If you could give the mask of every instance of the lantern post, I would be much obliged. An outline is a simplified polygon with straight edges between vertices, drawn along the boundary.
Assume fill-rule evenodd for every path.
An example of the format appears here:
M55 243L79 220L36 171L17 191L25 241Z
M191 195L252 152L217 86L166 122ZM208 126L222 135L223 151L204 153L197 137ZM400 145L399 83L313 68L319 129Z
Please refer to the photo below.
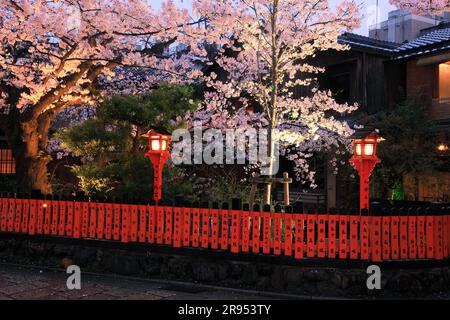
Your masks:
M376 165L382 161L376 156L377 144L384 139L377 134L376 130L368 134L356 135L352 141L353 147L353 155L350 160L350 161L358 172L360 177L360 209L369 209L369 197L370 185L369 182L371 173Z
M154 189L153 196L156 203L161 199L162 195L162 171L165 163L170 156L170 152L168 150L170 140L170 136L158 133L153 130L149 130L144 136L148 138L149 147L149 151L145 154L150 160L152 164L154 173Z

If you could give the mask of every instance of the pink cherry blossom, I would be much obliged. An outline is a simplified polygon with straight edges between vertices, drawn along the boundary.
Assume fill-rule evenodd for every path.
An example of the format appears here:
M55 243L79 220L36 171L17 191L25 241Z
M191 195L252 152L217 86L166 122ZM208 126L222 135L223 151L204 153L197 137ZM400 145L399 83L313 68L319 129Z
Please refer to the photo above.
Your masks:
M344 1L333 9L327 0L256 0L252 1L240 0L220 0L216 1L198 0L193 3L195 15L208 17L208 39L218 45L220 49L216 62L226 73L226 80L213 73L204 80L215 92L206 94L203 108L187 116L191 123L200 121L203 125L220 129L260 127L276 130L272 138L280 141L282 152L295 162L297 178L301 181L313 181L314 173L309 167L308 160L316 150L330 149L347 142L347 138L353 131L341 117L357 109L355 105L339 104L335 102L330 92L318 91L313 85L316 74L323 72L323 68L308 63L319 51L334 50L345 50L349 48L338 43L337 38L342 32L351 30L359 24L358 6L350 1ZM247 106L250 101L261 106L261 112L246 112ZM307 89L305 95L293 94L302 87ZM231 48L235 54L227 54ZM236 106L236 99L241 103Z
M420 15L423 14L439 14L445 11L450 11L450 0L390 0L390 3L400 8L411 12L411 13Z

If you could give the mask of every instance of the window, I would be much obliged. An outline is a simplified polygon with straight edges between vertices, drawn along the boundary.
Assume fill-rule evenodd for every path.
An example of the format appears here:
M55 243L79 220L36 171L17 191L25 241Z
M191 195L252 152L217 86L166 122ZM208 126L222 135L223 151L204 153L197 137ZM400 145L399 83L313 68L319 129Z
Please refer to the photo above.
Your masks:
M322 77L319 78L319 85L322 90L329 90L331 91L336 102L341 103L347 103L351 102L350 99L350 73L344 73L342 74L334 75L330 75L326 74Z
M15 174L15 161L11 149L0 148L0 174Z
M443 63L439 65L439 98L450 98L450 62L446 62L448 63Z

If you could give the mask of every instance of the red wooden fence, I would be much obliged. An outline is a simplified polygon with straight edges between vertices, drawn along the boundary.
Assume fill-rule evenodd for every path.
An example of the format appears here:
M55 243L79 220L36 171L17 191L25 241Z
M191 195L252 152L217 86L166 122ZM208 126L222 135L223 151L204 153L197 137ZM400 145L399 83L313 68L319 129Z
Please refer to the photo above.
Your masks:
M295 213L290 205L282 212L271 212L267 205L261 211L257 205L249 211L248 205L244 205L244 209L230 208L226 205L219 209L215 204L211 209L204 205L192 208L188 207L158 206L139 204L123 204L56 200L9 198L0 198L0 232L19 233L89 239L103 239L113 241L149 243L177 247L191 247L218 250L227 250L233 253L246 252L290 256L299 259L310 258L353 259L374 261L432 259L440 260L450 256L450 208L407 210L402 209L384 210L379 209L369 216L366 211L361 214L331 213L320 212L314 213Z

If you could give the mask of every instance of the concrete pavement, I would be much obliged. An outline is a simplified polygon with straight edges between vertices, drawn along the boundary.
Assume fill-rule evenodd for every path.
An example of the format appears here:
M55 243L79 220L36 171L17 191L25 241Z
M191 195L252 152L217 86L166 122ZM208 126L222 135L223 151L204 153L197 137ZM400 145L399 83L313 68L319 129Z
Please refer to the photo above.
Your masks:
M81 290L68 290L66 284L68 275L60 271L23 266L0 264L0 300L122 300L170 300L175 299L183 300L187 299L192 300L265 300L270 298L266 296L262 296L253 292L236 291L208 286L199 286L195 284L188 284L171 282L119 277L108 275L97 275L81 273Z

